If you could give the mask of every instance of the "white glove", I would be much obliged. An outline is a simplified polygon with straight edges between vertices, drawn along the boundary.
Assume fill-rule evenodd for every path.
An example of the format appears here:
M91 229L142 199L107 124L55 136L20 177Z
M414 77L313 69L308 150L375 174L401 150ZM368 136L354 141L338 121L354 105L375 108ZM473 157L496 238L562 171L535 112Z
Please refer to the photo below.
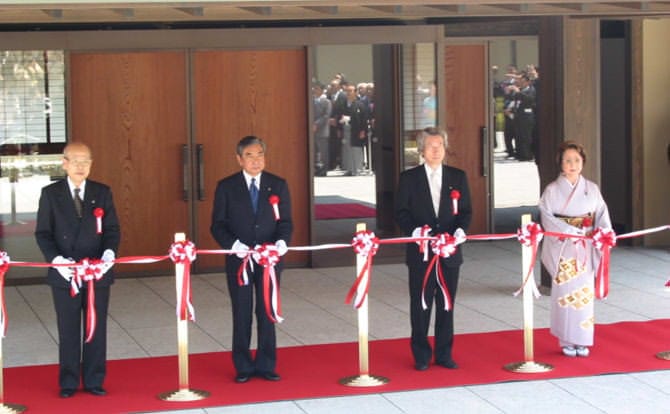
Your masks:
M242 251L246 252L249 250L249 246L243 243L242 243L239 239L234 242L232 246L232 250L237 251ZM239 252L241 253L236 253L237 257L240 258L244 258L248 255L245 253Z
M106 249L103 253L101 259L103 263L102 266L102 273L105 274L114 265L115 255L114 251L110 249Z
M466 234L462 228L457 228L453 235L460 243L459 244L465 241L466 239Z
M416 227L412 232L411 237L414 238L427 237L432 230L431 228L426 226L424 231L424 227ZM420 241L416 241L416 242L420 247L422 243L424 243L428 241L426 240L422 240Z
M279 256L282 256L286 254L288 250L288 248L284 240L278 240L275 244L275 245L277 248Z
M66 281L70 282L74 274L74 269L71 267L57 266L53 268L55 268ZM51 263L56 265L63 264L74 264L75 262L71 259L67 259L59 255L54 258Z

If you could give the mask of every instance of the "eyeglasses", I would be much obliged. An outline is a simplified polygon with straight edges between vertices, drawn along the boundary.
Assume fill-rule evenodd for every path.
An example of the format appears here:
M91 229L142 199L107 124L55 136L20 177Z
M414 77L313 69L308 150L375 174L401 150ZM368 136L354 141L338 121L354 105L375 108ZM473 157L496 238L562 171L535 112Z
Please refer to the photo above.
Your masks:
M92 161L91 159L87 160L69 159L68 157L64 157L64 159L68 161L71 164L76 167L87 167L91 165Z

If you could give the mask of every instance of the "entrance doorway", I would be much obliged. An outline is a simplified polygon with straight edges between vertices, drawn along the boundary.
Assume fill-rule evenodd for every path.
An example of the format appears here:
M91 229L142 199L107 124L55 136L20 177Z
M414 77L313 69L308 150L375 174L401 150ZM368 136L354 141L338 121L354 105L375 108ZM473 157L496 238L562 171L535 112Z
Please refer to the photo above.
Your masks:
M493 147L493 227L495 232L500 233L514 232L520 225L520 215L531 213L534 221L539 220L537 208L540 194L539 172L536 164L537 122L536 114L540 106L537 99L540 80L538 64L538 42L536 36L531 38L497 39L489 42L489 61L492 104Z

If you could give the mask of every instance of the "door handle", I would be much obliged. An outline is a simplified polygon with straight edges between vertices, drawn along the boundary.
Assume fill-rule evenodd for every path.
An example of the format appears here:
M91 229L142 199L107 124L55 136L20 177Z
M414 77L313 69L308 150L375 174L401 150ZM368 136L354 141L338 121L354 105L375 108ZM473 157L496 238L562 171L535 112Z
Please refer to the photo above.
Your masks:
M481 128L482 155L482 176L487 177L489 173L489 164L488 162L489 158L490 144L488 134L488 128L485 126Z
M188 178L189 176L188 172L189 158L189 153L187 145L182 145L182 168L183 180L182 197L183 201L189 201L189 182Z
M197 184L198 201L205 201L205 187L204 180L205 182L204 171L204 144L197 144L196 149L196 158L198 179L197 180L198 186Z

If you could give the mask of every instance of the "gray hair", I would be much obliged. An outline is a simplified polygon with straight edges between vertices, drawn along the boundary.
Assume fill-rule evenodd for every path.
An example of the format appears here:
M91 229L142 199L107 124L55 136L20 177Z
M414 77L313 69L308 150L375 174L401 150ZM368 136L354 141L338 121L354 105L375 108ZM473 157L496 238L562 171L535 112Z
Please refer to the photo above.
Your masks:
M262 139L255 136L249 135L251 136L246 136L239 141L237 145L236 150L237 155L242 156L245 148L251 145L259 144L262 148L263 152L266 152L266 144Z
M442 137L445 150L447 149L448 145L448 139L446 131L436 127L427 127L421 131L417 137L417 149L419 153L423 153L425 146L425 141L428 136L440 136Z

